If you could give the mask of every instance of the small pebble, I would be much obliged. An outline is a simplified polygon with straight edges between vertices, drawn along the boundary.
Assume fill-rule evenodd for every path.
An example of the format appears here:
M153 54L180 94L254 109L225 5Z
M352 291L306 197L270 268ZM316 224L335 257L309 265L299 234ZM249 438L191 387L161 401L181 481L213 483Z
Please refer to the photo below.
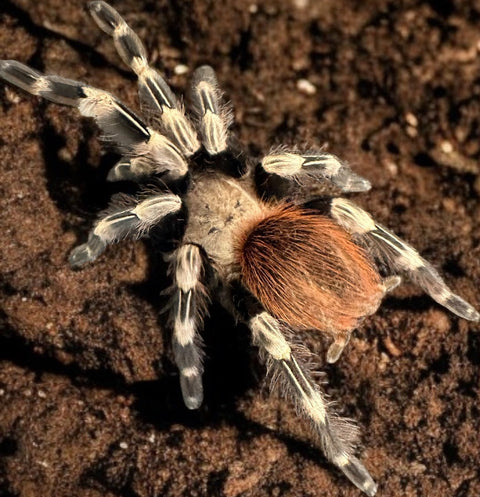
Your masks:
M385 162L385 166L389 173L393 176L397 176L398 172L398 166L395 162L388 160L386 161Z
M453 151L453 146L450 141L445 140L441 142L440 147L441 151L446 154L451 154Z
M415 128L418 127L418 120L414 114L410 112L409 112L405 114L405 119L408 125Z
M294 0L294 6L299 9L305 9L309 4L309 0Z
M306 95L313 95L317 92L316 86L312 84L309 80L305 79L299 79L297 82L297 89L302 93Z
M417 128L409 125L409 126L406 127L406 132L409 137L414 138L418 136L418 132Z
M189 72L189 68L187 65L183 64L179 64L174 67L174 73L177 75L183 75Z
M402 355L402 351L398 348L389 336L387 336L383 341L385 347L390 354L394 357L398 357Z

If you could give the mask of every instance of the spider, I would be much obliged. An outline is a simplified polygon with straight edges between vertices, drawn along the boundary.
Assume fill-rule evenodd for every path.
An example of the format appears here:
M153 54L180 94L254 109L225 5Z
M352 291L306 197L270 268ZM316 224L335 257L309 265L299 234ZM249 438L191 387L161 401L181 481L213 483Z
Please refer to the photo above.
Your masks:
M340 194L368 191L372 185L334 155L319 150L305 151L276 148L257 162L248 156L230 130L233 110L225 102L212 67L203 65L194 71L189 95L190 109L188 115L161 75L149 65L144 45L118 12L102 0L89 3L90 14L101 29L112 37L119 56L137 74L143 120L111 94L78 81L43 74L17 61L0 61L0 77L19 88L59 104L77 107L82 115L93 118L102 131L104 140L122 156L106 177L109 181L128 180L143 185L156 179L154 188L144 189L142 194L116 196L107 211L101 214L86 242L72 250L68 261L74 269L96 260L111 243L128 238L139 238L161 233L166 239L164 252L173 282L169 290L169 316L175 360L179 370L182 395L187 409L198 409L203 402L203 355L200 334L203 318L213 297L250 329L253 340L273 376L272 383L286 397L292 399L300 413L308 419L327 459L339 468L362 492L373 497L378 487L361 462L354 456L359 430L352 420L340 417L313 377L309 367L313 355L293 339L295 332L316 329L331 338L325 360L336 363L361 320L376 311L385 295L401 283L402 275L412 280L436 301L465 320L480 321L480 313L449 289L437 271L416 250L374 220L370 214Z

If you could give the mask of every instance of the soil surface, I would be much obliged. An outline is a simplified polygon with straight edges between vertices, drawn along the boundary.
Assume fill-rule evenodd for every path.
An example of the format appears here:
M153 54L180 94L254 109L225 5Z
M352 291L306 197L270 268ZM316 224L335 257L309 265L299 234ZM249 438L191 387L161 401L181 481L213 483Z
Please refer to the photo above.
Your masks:
M261 364L245 328L238 326L216 305L206 323L205 402L199 411L188 412L182 402L159 293L165 288L165 268L146 242L126 242L110 248L95 264L73 272L66 263L70 249L85 240L93 219L122 185L108 184L104 177L116 158L101 151L95 126L72 109L53 105L1 84L0 95L0 495L12 497L296 496L357 496L361 493L324 459L305 422L297 418L291 405L268 393ZM212 64L235 109L236 133L253 155L280 143L328 149L343 158L374 184L371 192L354 197L377 218L419 249L443 274L453 289L479 309L480 253L480 2L473 0L418 1L255 0L132 0L112 2L143 38L154 63L166 73L175 91L185 91L191 70L202 63ZM376 315L364 321L337 365L323 367L329 377L328 391L343 413L358 420L363 432L360 456L379 485L378 496L480 496L480 327L457 318L408 283L388 297ZM2 0L0 7L0 59L17 59L41 70L84 81L112 92L136 109L135 80L114 51L111 40L96 27L80 0ZM325 347L319 334L306 334L304 342L324 359Z

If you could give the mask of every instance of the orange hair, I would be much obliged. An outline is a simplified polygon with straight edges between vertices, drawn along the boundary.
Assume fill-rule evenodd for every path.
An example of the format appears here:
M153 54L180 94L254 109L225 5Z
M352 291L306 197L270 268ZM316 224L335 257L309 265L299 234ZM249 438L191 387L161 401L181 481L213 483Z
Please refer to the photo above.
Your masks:
M237 255L244 283L270 313L295 328L318 329L332 334L349 331L355 328L361 318L376 311L384 292L379 274L365 251L354 243L350 235L328 218L310 210L288 205L267 207L263 216L244 225L237 242Z

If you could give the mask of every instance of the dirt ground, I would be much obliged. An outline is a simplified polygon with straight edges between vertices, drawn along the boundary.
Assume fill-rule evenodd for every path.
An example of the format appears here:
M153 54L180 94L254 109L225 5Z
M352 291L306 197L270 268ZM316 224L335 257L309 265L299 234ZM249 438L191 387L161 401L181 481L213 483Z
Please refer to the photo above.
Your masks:
M147 243L122 243L110 250L94 264L78 272L68 268L67 257L72 247L85 239L94 218L120 186L105 183L105 175L115 158L101 152L95 127L70 108L56 107L0 83L0 495L28 497L281 496L357 496L361 493L324 459L304 422L298 421L292 407L269 393L262 380L264 372L245 328L236 326L220 308L214 305L204 333L207 351L204 406L191 413L183 406L160 309L166 271ZM168 75L174 89L183 93L193 67L210 62L235 108L236 132L253 155L281 143L324 147L342 157L374 184L371 192L354 197L377 218L419 249L442 273L455 291L480 309L478 286L480 279L480 2L475 0L408 1L303 0L289 1L111 0L144 40L154 62ZM363 432L360 456L379 484L378 496L435 496L477 497L480 493L480 327L454 317L409 283L394 292L375 315L364 322L339 362L327 368L330 397L339 400L342 412L358 420ZM81 0L2 0L0 7L0 59L17 59L41 70L85 81L114 93L136 108L135 80L116 55L110 39L92 23ZM306 343L323 357L325 349L318 335L306 335Z

